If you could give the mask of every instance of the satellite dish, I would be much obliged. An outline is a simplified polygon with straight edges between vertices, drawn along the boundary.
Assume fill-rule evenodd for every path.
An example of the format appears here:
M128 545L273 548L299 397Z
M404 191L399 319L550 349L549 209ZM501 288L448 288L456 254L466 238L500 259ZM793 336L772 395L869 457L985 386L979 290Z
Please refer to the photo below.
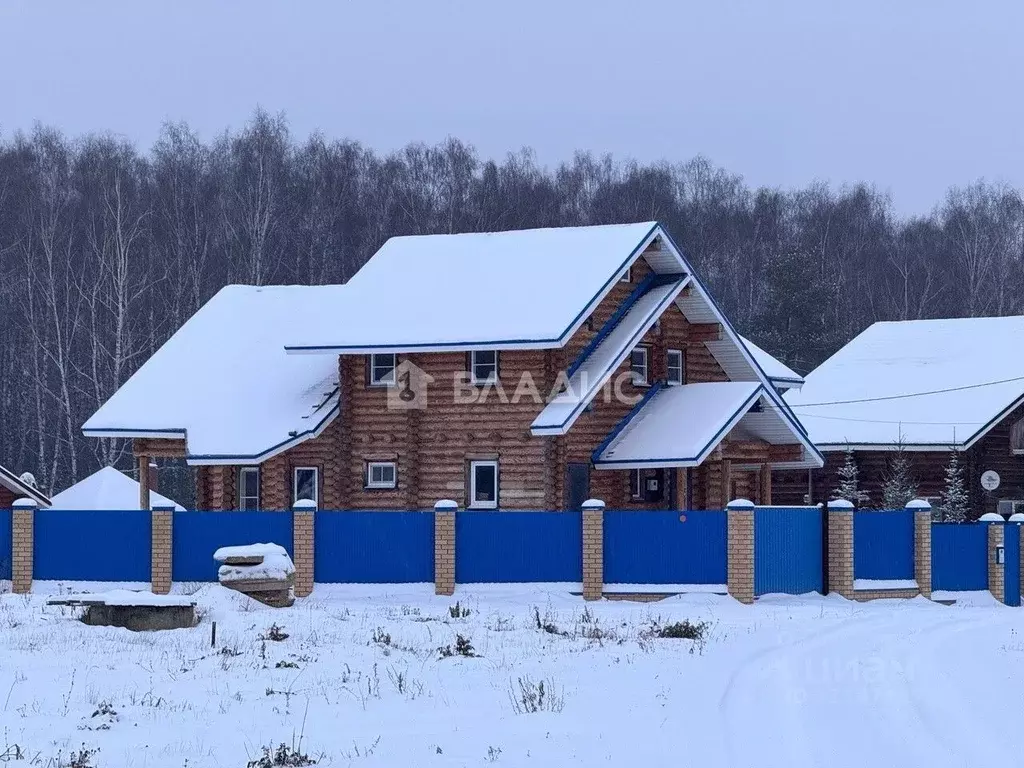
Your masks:
M986 470L981 476L980 480L982 488L987 491L994 491L1000 486L1001 479L998 473L992 470Z

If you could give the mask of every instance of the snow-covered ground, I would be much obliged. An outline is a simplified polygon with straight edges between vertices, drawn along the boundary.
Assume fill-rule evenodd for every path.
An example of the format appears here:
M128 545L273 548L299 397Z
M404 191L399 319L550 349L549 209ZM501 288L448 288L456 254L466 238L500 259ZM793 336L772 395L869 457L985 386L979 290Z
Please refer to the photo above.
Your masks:
M999 606L983 594L951 608L921 600L854 604L835 597L769 597L750 608L716 595L691 595L648 604L621 602L584 603L577 597L536 587L461 587L456 598L435 597L430 586L372 587L318 586L314 595L287 609L269 609L219 586L203 586L193 593L203 617L195 629L144 633L83 625L72 609L45 606L45 594L68 590L68 585L37 584L33 596L0 594L0 763L20 751L26 758L10 765L60 765L73 752L98 749L86 764L102 767L244 768L269 745L292 744L324 765L409 766L756 766L942 766L1015 765L1024 750L1024 731L1013 725L1024 703L1024 611ZM684 620L710 623L704 642L659 637L653 629ZM216 647L210 647L213 621L217 627ZM110 585L82 584L76 592Z

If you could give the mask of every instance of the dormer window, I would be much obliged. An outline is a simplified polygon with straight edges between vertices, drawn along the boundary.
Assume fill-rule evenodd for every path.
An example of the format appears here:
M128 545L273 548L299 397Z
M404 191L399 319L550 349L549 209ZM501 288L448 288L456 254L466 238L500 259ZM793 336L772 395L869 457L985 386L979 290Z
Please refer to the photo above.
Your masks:
M671 385L680 385L685 383L685 365L684 356L682 350L675 350L671 349L667 351L667 383Z
M494 384L498 382L498 352L494 349L484 351L474 351L470 353L471 384L478 385Z
M648 348L643 346L638 346L633 349L630 355L630 369L632 373L633 384L639 386L645 386L649 384L648 371Z

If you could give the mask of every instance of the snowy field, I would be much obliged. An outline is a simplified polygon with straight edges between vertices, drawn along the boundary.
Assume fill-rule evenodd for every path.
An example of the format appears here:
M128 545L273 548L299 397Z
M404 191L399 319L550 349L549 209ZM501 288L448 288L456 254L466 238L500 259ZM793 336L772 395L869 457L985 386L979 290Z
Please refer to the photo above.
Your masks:
M456 598L434 597L431 586L321 588L289 609L269 609L215 585L194 592L203 617L195 629L145 633L83 625L73 609L44 606L46 593L68 592L68 585L38 584L32 596L0 594L0 765L53 766L79 765L106 768L243 768L261 765L262 747L284 744L330 766L656 766L848 766L941 766L1016 765L1024 749L1024 730L1015 725L1024 704L1024 611L999 606L983 594L953 608L920 600L859 605L835 597L769 598L747 608L723 596L696 595L647 604L616 602L586 604L569 594L537 588L461 588ZM672 624L707 622L702 641L660 636ZM217 647L210 647L213 621L217 626Z

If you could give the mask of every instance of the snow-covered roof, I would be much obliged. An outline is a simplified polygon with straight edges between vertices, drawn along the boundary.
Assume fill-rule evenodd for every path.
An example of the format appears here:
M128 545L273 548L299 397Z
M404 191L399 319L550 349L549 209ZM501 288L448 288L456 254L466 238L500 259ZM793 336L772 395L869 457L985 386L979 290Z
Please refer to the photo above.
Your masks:
M804 383L804 378L766 351L745 337L740 337L747 348L771 382L780 389L798 388Z
M299 286L257 287L232 285L222 289L188 321L87 421L82 429L87 436L162 437L186 437L189 464L262 461L320 432L338 412L338 362L335 356L290 356L283 350L286 339L295 329L306 327L346 290L343 286L317 287Z
M19 496L31 498L36 501L39 506L47 508L50 504L50 499L31 484L4 467L0 465L0 486L5 487L13 493Z
M595 452L594 463L597 468L639 468L647 466L696 466L702 463L727 436L761 440L773 444L803 443L802 434L765 397L767 390L760 382L709 382L671 386L658 386ZM805 446L803 461L788 462L787 466L819 466L811 447ZM760 408L751 411L760 402Z
M571 375L565 391L549 402L530 426L534 435L565 434L586 406L644 335L653 325L684 287L687 278L680 278L670 283L654 287L638 298L613 329L594 348Z
M308 324L295 324L286 342L290 352L440 351L447 349L554 348L562 345L662 228L655 222L632 224L523 230L492 233L391 237L346 285L345 302L324 303ZM654 272L679 273L681 263L666 250L664 263L648 258Z
M947 449L951 446L968 447L1024 400L1024 358L1017 352L1024 335L1024 316L990 318L972 318L875 323L806 376L802 390L788 392L785 397L819 447L835 450L851 447L893 448L901 436L906 447L922 449Z
M63 491L55 495L52 499L51 510L139 510L140 487L138 481L126 475L115 468L104 467ZM180 511L185 511L183 507L173 500L154 491L150 491L151 508L171 506Z

